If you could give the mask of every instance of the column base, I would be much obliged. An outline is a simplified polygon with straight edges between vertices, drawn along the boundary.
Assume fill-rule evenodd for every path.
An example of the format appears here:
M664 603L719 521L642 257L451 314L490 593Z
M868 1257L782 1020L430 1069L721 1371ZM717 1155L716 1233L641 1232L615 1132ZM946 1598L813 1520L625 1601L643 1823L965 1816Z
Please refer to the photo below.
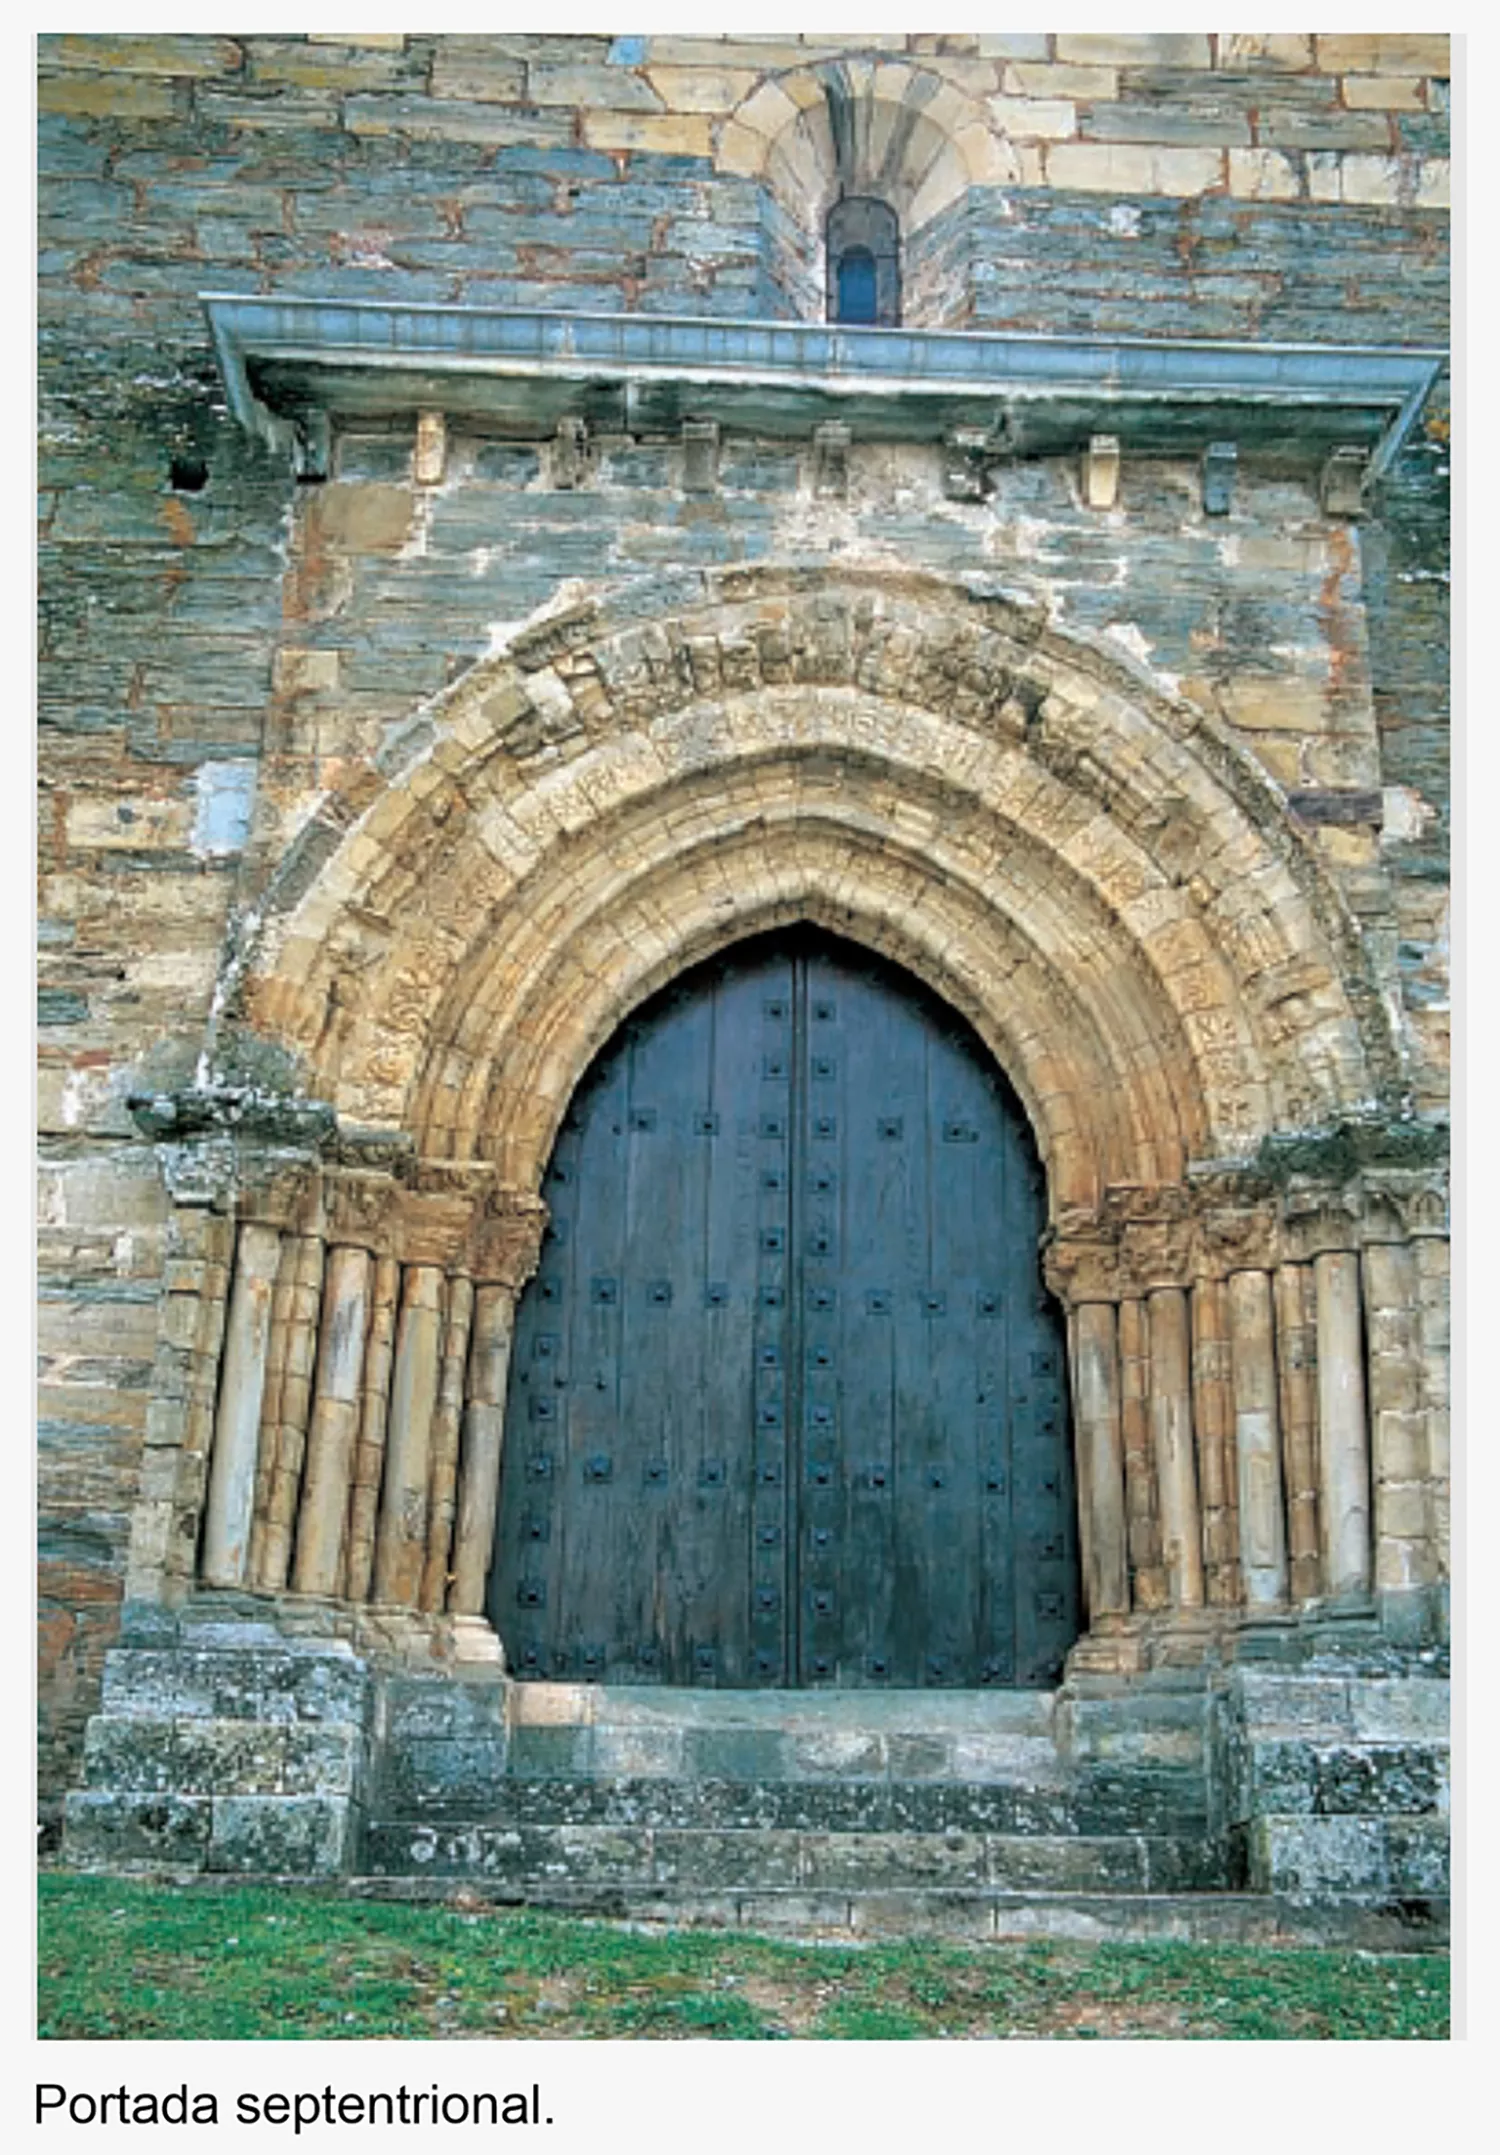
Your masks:
M476 1615L453 1615L448 1620L451 1627L455 1663L464 1666L484 1666L503 1672L505 1665L505 1657L501 1640L487 1619Z

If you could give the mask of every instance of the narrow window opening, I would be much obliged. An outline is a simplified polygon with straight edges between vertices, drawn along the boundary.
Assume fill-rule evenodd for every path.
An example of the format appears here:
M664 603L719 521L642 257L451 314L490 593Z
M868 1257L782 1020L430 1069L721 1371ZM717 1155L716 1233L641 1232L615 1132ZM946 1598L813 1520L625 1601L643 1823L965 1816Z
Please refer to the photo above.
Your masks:
M849 248L838 263L838 320L844 323L874 325L877 321L877 271L873 255L866 248Z
M171 458L169 472L169 482L172 490L180 492L198 492L203 490L208 481L208 467L205 461L197 457L185 456Z
M889 205L875 197L849 196L835 204L828 217L825 236L827 267L827 312L829 321L864 326L898 326L900 319L900 234L898 218Z

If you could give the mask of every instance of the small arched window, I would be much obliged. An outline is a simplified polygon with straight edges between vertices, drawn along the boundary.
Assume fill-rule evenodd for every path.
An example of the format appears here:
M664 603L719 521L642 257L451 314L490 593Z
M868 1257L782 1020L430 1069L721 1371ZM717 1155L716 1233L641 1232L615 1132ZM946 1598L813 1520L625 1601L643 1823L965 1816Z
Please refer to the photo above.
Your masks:
M877 197L849 196L836 203L828 216L826 230L827 285L827 316L831 322L871 326L897 326L900 320L900 231L895 211Z

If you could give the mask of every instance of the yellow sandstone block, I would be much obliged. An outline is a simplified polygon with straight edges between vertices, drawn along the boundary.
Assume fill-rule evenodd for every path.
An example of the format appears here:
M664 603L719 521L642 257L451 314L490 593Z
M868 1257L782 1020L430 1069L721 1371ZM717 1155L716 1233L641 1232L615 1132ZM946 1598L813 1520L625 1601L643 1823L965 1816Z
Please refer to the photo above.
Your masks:
M1119 34L1097 33L1058 33L1056 40L1057 60L1099 66L1208 69L1212 64L1208 36L1202 33Z
M1097 100L1115 100L1118 95L1118 72L1113 67L1017 62L1006 66L1002 88L1007 94L1015 96Z
M1221 186L1224 175L1224 154L1217 149L1160 147L1151 145L1062 143L1049 148L1046 154L1047 179L1052 187L1104 193L1190 197Z
M135 76L67 74L40 79L37 92L38 110L84 116L142 118L170 117L175 109L172 83Z
M994 97L989 100L989 109L997 124L1009 136L1022 139L1065 140L1075 136L1077 131L1076 109L1070 101Z
M1437 75L1445 78L1449 73L1449 39L1445 33L1318 34L1314 40L1318 68L1325 73L1369 73Z
M1283 152L1267 149L1229 149L1228 154L1228 182L1230 194L1239 198L1259 200L1295 199L1300 190L1299 176L1293 160Z
M1226 70L1248 66L1291 72L1301 71L1310 67L1313 59L1311 35L1291 33L1218 33L1218 59L1220 68Z
M647 79L670 113L729 113L749 94L758 78L750 70L653 66L647 70Z
M1329 727L1329 712L1322 687L1314 682L1279 676L1243 675L1224 683L1220 691L1221 706L1229 722L1236 727L1292 734L1325 733Z
M241 57L240 47L230 38L215 36L102 35L46 35L39 39L39 62L44 69L54 67L106 73L142 74L201 78L238 70Z
M1421 111L1426 109L1424 78L1415 76L1362 75L1350 74L1343 79L1343 101L1349 109Z

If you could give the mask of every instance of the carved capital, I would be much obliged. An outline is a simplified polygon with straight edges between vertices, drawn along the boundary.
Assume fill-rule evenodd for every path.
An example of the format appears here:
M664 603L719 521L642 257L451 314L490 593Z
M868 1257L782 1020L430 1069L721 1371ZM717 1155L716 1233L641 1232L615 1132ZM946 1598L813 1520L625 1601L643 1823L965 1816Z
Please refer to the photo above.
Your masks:
M1423 1238L1446 1238L1450 1231L1449 1189L1447 1172L1437 1168L1413 1169L1382 1167L1367 1169L1361 1177L1366 1240L1403 1240Z
M549 1213L545 1201L524 1191L500 1189L491 1192L475 1221L470 1242L470 1270L477 1283L494 1283L518 1293L536 1270Z
M458 1190L403 1190L393 1208L391 1218L391 1251L403 1264L434 1266L447 1270L464 1264L476 1206L475 1194Z
M403 1195L402 1187L390 1173L372 1170L325 1169L322 1187L324 1231L328 1242L350 1244L368 1249L379 1256L391 1254L395 1220Z
M1277 1207L1268 1197L1257 1205L1205 1203L1199 1215L1195 1269L1204 1278L1221 1279L1238 1270L1272 1270L1278 1260L1280 1241Z
M1117 1302L1125 1291L1120 1282L1118 1250L1114 1240L1105 1235L1057 1229L1043 1248L1043 1272L1048 1289L1069 1308L1092 1302Z

